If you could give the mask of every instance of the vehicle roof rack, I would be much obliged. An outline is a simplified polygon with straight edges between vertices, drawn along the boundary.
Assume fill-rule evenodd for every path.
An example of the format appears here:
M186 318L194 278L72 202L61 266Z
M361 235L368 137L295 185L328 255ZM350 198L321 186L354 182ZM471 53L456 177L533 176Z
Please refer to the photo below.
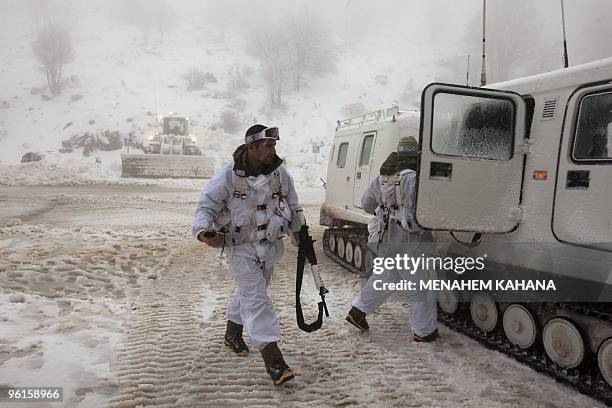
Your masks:
M366 123L375 122L385 119L393 117L394 118L404 112L408 112L405 110L400 110L398 106L391 106L393 107L378 110L363 114L358 115L337 121L336 131L342 128L354 126L360 126Z

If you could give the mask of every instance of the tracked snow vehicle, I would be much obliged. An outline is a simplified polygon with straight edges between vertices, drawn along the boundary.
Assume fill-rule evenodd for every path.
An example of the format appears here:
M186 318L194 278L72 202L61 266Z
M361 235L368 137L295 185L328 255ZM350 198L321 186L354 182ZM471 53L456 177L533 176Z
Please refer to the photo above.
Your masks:
M370 276L373 255L367 246L367 223L373 217L361 209L361 196L370 183L372 178L376 176L380 167L390 152L396 151L399 139L408 136L418 137L419 127L419 111L400 110L398 105L345 119L338 121L327 170L327 184L325 200L320 210L320 224L337 228L325 231L324 242L328 255L355 273L365 276Z
M144 151L145 154L122 154L122 177L171 178L207 178L212 176L213 171L212 160L202 155L202 151L198 145L195 137L189 133L189 118L171 114L161 118L162 131L149 137L148 144Z
M474 257L487 254L490 269L501 276L516 276L556 280L566 289L563 295L513 297L497 292L443 292L439 302L441 318L446 324L561 380L596 398L612 403L612 102L612 58L583 65L479 88L431 83L422 93L420 126L421 153L419 163L415 217L421 227L435 231L439 247L448 253ZM354 271L368 275L363 260L355 257L357 245L363 242L366 219L353 214L352 202L336 205L337 196L348 194L352 183L354 201L358 192L356 176L364 149L363 138L371 130L365 122L349 136L342 126L337 130L330 157L326 199L321 211L321 224L333 227L325 232L324 247L329 255ZM370 158L377 157L377 150L385 146L375 143ZM374 165L365 183L377 173ZM337 171L346 162L345 174ZM340 150L342 142L350 145Z

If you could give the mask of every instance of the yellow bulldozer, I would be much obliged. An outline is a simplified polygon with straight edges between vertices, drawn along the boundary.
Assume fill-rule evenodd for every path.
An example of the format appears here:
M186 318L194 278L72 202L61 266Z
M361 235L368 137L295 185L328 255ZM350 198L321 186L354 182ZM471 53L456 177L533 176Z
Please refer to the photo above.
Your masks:
M159 178L210 178L213 174L213 161L203 153L197 143L197 139L189 133L190 118L173 114L161 117L162 131L149 136L148 145L144 149L144 154L122 154L122 177Z

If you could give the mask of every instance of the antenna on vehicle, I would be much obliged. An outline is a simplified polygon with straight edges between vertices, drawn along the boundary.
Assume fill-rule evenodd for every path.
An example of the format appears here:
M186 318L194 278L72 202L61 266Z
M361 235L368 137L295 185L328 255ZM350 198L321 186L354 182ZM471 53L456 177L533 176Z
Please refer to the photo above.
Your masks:
M469 82L470 60L470 55L468 55L467 58L467 62L466 79L466 86L469 86Z
M569 65L568 56L566 37L566 27L565 23L564 4L564 0L561 0L561 11L562 19L563 37L563 41L564 53L563 60L564 68L568 68Z
M486 55L485 51L486 39L485 31L486 25L486 0L483 0L483 11L482 34L482 55L481 78L481 87L487 84L486 75L486 60L485 62Z
M160 124L159 123L159 114L157 100L157 84L158 83L154 82L154 105L156 120L156 125Z

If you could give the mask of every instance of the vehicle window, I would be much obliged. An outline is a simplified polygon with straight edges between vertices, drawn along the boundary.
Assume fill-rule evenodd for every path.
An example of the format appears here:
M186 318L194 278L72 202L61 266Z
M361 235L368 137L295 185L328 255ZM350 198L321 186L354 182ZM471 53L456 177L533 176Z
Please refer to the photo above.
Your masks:
M509 160L513 157L514 135L514 105L510 100L444 93L439 93L434 96L433 126L432 135L432 150L438 154L498 160Z
M359 166L365 166L369 163L369 159L371 155L373 142L374 140L374 136L375 135L371 134L365 137L362 144L361 155L360 154Z
M336 164L338 168L344 168L346 164L346 161L348 149L348 143L341 143L339 147L338 155Z
M612 92L594 94L586 96L581 100L572 156L574 160L604 161L612 159L612 137L608 136L612 130Z
M168 134L171 133L177 135L185 135L185 120L180 118L166 118L164 125L164 133Z

